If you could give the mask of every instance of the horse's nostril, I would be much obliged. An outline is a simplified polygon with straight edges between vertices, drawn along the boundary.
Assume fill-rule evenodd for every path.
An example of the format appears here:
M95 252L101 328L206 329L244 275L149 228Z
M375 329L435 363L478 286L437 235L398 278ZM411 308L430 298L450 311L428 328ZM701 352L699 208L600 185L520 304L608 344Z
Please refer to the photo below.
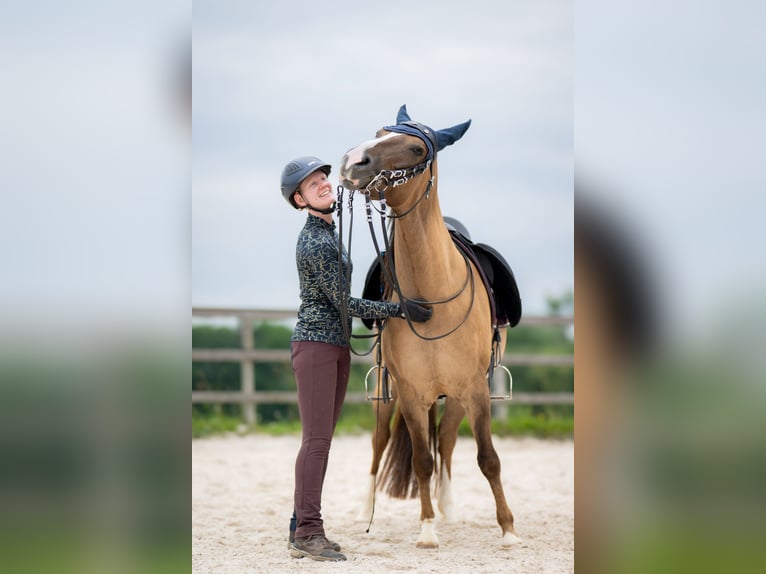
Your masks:
M344 169L350 170L359 166L366 166L371 162L370 157L361 149L355 148L348 151L344 156L342 164Z

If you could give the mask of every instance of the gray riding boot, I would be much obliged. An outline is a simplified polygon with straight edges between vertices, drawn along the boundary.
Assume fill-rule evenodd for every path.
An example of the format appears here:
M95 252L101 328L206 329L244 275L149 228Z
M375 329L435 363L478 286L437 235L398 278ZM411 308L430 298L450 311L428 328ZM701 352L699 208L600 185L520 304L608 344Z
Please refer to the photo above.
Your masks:
M324 535L315 535L301 538L295 538L291 545L291 549L290 553L293 558L299 558L308 557L314 560L321 561L346 561L346 556L334 550L331 544Z

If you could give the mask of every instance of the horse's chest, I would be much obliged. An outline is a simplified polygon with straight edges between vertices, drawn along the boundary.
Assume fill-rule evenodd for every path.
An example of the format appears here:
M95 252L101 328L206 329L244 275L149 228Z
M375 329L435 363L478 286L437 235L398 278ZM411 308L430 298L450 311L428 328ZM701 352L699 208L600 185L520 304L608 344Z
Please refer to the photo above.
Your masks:
M481 349L475 348L464 340L455 337L453 341L423 341L409 333L402 336L393 336L383 339L382 348L385 362L402 376L409 377L420 377L432 380L449 380L473 375L480 369L485 353Z

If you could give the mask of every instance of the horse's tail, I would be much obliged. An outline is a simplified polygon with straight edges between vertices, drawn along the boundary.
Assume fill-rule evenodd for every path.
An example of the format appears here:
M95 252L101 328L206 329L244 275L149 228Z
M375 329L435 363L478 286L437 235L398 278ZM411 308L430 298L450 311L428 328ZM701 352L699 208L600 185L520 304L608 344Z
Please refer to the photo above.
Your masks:
M388 448L378 484L380 489L386 491L391 497L400 498L416 497L418 493L418 485L412 464L412 443L408 427L397 402L394 413L390 443ZM436 430L437 406L435 402L429 411L429 442L433 450L434 468L438 468L436 461L438 449L438 434Z

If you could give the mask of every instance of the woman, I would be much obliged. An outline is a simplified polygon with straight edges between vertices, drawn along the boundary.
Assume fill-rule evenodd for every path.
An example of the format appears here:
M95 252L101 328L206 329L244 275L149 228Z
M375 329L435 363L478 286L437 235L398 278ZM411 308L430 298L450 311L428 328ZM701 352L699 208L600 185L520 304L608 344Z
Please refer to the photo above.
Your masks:
M291 341L292 364L296 379L300 415L302 426L302 444L296 459L295 474L294 512L290 527L290 548L292 557L301 558L307 556L315 560L338 561L347 559L340 551L340 546L326 538L321 513L321 495L333 432L339 417L349 381L350 349L346 334L351 332L351 317L370 318L404 317L405 311L412 321L423 322L431 318L432 310L409 300L399 303L352 298L341 290L342 280L351 265L346 250L342 249L342 263L339 267L338 239L332 215L336 207L333 187L328 179L332 167L314 156L303 156L288 163L282 172L281 189L283 197L296 209L308 211L307 221L298 237L296 255L301 301L297 322ZM347 324L344 329L342 316L346 316Z

